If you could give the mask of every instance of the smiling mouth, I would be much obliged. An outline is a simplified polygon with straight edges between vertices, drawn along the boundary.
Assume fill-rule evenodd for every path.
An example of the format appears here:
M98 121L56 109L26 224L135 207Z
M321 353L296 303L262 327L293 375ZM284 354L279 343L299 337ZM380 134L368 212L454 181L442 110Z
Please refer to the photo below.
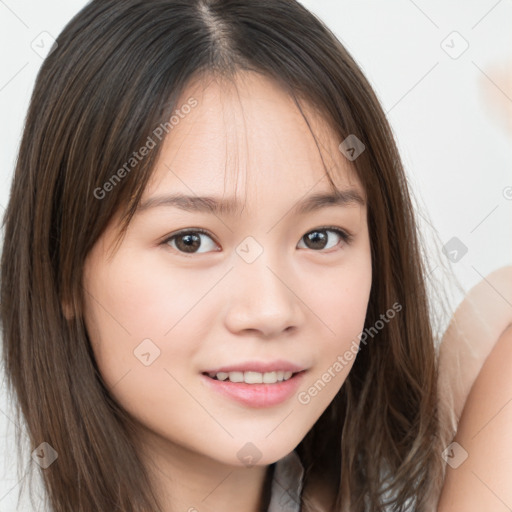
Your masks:
M299 372L284 371L278 370L279 371L263 372L248 371L242 372L243 371L223 372L203 372L204 375L214 380L234 383L257 384L276 384L287 381L294 377L296 375L304 372L304 370Z
M290 371L278 370L263 373L254 371L202 372L202 378L207 388L220 395L252 409L259 409L277 406L291 399L303 381L307 370L302 370L294 372Z

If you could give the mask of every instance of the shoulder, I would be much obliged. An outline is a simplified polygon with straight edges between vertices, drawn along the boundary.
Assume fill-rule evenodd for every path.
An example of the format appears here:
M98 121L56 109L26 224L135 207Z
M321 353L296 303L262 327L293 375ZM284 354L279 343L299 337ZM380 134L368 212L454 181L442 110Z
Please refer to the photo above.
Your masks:
M448 464L445 483L439 503L438 512L469 512L485 510L490 512L504 510L504 505L512 505L512 488L510 484L512 477L512 404L512 324L502 334L486 360L474 383L463 410L454 444L446 455Z
M512 265L493 271L470 290L455 312L442 339L439 351L439 388L442 408L449 411L450 418L443 421L450 423L450 429L454 431L471 388L485 361L491 352L498 339L512 321Z

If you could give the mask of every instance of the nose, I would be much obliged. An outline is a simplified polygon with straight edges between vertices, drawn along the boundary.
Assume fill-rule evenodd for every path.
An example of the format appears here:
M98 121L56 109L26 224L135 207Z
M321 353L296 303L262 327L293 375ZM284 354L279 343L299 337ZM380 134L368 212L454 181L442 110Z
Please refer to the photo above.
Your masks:
M297 286L297 279L288 265L277 263L276 258L266 257L266 250L257 260L251 263L247 263L240 258L236 263L227 286L231 288L228 294L227 309L224 317L226 326L232 333L254 332L265 338L278 336L283 333L295 330L300 327L304 318L303 303L294 290Z

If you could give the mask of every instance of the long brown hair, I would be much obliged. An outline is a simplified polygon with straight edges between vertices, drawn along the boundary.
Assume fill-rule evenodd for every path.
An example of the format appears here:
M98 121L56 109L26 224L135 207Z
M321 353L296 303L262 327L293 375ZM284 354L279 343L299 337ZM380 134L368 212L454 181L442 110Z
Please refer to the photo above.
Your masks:
M297 449L306 470L303 509L308 509L308 480L322 478L335 500L332 510L383 512L386 502L396 510L427 510L440 484L441 472L437 411L437 368L419 236L404 172L388 122L373 91L353 58L325 25L294 0L93 0L67 24L39 72L28 113L4 221L5 237L1 267L1 291L4 362L10 390L17 399L17 417L26 423L32 449L46 441L58 452L58 460L42 472L46 489L54 512L105 510L158 512L159 504L138 451L131 419L111 397L96 366L82 316L84 297L82 274L85 258L116 213L122 212L124 233L153 171L160 143L100 199L97 192L177 109L176 101L192 78L210 74L233 78L237 70L253 70L279 82L300 105L303 100L318 110L342 141L352 134L365 144L365 151L351 163L366 191L373 277L365 328L372 329L395 302L401 310L369 343L364 343L342 388ZM69 304L73 315L64 315L63 304Z

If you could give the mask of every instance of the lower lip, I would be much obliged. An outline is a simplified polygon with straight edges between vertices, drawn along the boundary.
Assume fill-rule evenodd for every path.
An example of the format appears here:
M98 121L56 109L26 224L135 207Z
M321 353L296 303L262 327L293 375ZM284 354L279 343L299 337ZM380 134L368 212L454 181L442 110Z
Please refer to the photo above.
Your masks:
M201 376L205 383L214 390L240 403L253 408L264 408L274 406L282 403L289 399L297 390L304 376L305 371L294 374L289 380L268 384L260 384L234 383L230 381L222 381L213 379L206 375L202 374Z

